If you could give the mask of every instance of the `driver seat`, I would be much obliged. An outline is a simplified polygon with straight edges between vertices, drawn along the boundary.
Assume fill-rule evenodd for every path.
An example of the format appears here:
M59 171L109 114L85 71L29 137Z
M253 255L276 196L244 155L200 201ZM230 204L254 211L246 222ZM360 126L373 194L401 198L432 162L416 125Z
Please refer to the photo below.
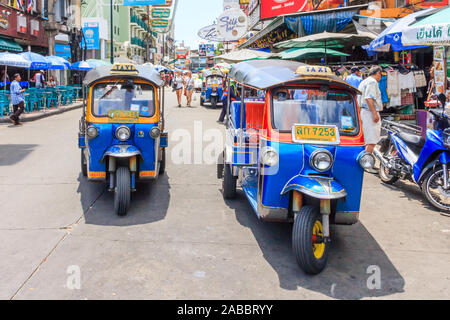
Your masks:
M419 155L424 145L426 140L424 137L417 135L404 132L401 131L396 135L415 153Z

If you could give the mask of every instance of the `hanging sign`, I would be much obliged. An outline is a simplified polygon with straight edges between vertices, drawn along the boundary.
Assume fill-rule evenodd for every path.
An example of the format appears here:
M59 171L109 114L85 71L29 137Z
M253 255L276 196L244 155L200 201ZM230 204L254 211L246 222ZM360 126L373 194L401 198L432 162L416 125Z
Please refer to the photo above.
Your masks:
M197 34L199 37L203 39L208 41L221 42L225 41L224 38L220 37L219 36L217 32L217 25L210 25L199 30Z
M99 33L99 23L95 22L91 22L93 23L85 23L82 29L82 30L84 34L84 38L80 45L83 48L85 48L85 45L87 50L99 50L100 48Z
M411 27L407 28L402 31L402 43L404 46L427 45L450 45L450 24L437 24L435 25L429 25L421 27Z
M248 23L248 18L245 13L240 10L236 9L231 9L222 13L222 15L218 18L217 29L218 35L223 38L227 41L231 41L240 39L247 33Z

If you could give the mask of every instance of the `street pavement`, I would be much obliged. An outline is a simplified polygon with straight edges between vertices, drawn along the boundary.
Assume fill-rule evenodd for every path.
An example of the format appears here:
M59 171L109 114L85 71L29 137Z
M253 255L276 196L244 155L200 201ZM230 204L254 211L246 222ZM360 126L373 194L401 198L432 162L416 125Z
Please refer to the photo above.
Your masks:
M205 132L209 129L224 131L224 126L216 123L220 110L200 107L198 96L192 108L178 108L174 94L166 91L166 121L169 137L167 173L154 183L141 185L132 196L131 209L125 218L113 214L113 194L106 191L106 184L88 182L80 173L80 152L77 146L78 121L82 110L75 110L18 126L0 123L0 299L331 299L450 299L450 218L435 211L426 203L418 188L411 183L400 182L393 186L382 185L376 175L365 175L360 223L352 226L332 226L332 244L327 267L320 275L308 276L298 268L291 250L291 224L259 222L241 191L235 200L223 201L215 164L196 164L192 153L192 164L174 164L171 155L178 153L179 136L186 130L193 134L195 126ZM373 277L380 274L380 286L373 286Z

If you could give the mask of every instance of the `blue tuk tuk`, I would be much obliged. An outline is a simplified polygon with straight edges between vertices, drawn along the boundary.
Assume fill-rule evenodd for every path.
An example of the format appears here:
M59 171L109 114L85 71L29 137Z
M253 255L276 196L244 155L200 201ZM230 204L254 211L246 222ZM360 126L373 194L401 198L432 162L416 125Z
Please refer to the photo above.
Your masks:
M205 103L210 103L213 108L217 107L221 100L223 93L223 81L224 75L220 71L214 70L206 70L203 74L203 80L200 101L201 106L205 106Z
M218 178L222 180L222 192L225 199L235 198L237 185L241 187L257 216L262 220L293 222L292 243L294 254L299 265L308 274L319 274L326 265L330 242L330 224L356 224L359 218L364 169L373 167L375 159L372 155L365 152L363 135L356 97L359 91L333 74L330 68L323 66L310 66L298 62L278 60L256 60L234 64L229 75L228 86L231 79L238 84L241 101L229 101L227 131L224 150L218 161ZM264 95L266 100L259 100Z
M159 74L153 67L145 66L136 66L132 64L115 64L111 66L104 66L93 69L86 74L83 85L85 90L83 112L80 122L78 143L81 150L81 170L83 175L87 177L89 181L109 181L109 191L114 192L114 212L119 215L126 215L129 208L131 192L136 191L136 181L148 181L156 179L165 171L165 150L167 146L167 134L164 130L164 83Z

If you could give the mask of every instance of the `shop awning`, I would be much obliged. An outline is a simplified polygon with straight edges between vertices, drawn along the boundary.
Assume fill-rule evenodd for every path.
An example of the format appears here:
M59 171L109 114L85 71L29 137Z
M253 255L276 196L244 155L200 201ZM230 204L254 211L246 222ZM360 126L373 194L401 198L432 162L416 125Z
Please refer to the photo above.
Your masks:
M298 60L311 58L316 57L321 57L325 54L328 56L348 56L350 55L336 50L331 49L319 48L293 48L286 50L275 55L283 59L291 59Z
M12 39L9 39L0 37L0 49L3 50L11 51L16 52L21 52L23 51L22 47L18 44Z
M284 20L283 16L278 16L280 17L275 18L272 22L259 32L255 35L242 44L237 47L241 49L246 48L252 44L256 41L262 38L268 34L284 24Z

